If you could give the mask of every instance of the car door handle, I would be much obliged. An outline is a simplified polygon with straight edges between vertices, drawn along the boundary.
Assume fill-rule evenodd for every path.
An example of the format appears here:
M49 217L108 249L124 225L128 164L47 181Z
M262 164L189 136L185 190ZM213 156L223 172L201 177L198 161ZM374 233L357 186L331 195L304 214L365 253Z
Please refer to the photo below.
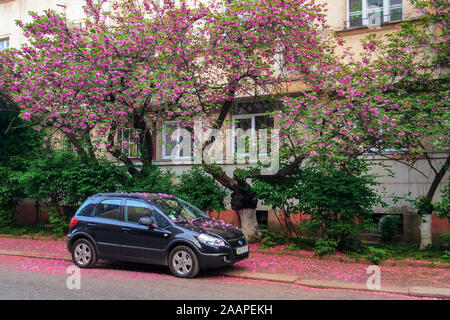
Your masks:
M97 226L96 225L95 223L88 223L88 226L93 227Z
M127 232L131 230L130 228L122 227L121 230Z

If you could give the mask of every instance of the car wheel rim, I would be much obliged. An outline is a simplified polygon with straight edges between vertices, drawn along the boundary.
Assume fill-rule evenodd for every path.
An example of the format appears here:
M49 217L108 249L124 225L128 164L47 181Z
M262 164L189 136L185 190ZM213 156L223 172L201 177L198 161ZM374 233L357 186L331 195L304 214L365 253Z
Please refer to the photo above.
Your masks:
M184 276L188 274L192 269L192 265L193 263L190 254L185 251L179 251L174 255L173 262L173 266L175 270L179 275Z
M75 252L75 260L79 265L83 266L88 264L91 258L91 251L88 245L84 244L80 244L76 247Z

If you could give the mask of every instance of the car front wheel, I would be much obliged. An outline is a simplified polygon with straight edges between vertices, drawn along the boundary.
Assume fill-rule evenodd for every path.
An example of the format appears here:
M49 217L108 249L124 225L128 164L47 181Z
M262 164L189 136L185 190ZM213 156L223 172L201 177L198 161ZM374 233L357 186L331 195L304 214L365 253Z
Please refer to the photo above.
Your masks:
M171 271L174 276L182 278L192 278L196 276L200 271L199 264L197 256L194 251L190 248L186 246L178 246L171 251L169 258L169 266Z

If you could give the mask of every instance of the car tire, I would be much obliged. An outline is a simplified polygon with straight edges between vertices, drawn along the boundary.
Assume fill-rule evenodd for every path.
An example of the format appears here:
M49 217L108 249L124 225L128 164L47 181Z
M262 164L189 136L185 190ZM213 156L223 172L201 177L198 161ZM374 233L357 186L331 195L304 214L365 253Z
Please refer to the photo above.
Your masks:
M85 239L79 239L73 244L72 249L72 259L75 265L81 268L91 268L95 266L98 260L98 256L94 246L89 240Z
M200 270L198 258L195 252L190 248L186 246L176 246L171 252L169 256L169 267L173 275L177 277L184 278L193 278L198 274Z

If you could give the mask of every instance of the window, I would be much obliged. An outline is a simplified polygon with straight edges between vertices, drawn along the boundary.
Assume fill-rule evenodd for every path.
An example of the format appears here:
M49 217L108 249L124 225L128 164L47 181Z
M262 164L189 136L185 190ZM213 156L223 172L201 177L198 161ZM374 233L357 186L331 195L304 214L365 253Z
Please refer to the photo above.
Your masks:
M119 220L120 218L120 206L121 200L119 199L112 199L110 200L105 200L99 203L96 207L94 212L94 216L97 217L112 219Z
M125 210L125 221L139 223L139 219L145 216L152 216L152 212L147 204L143 202L134 200L127 200Z
M73 21L69 23L69 26L74 29L81 30L86 29L86 25L84 21L80 21L81 20L77 21Z
M163 125L162 136L162 159L172 159L173 156L176 159L191 159L192 155L193 145L193 140L189 131L185 130L181 125L175 122L167 122Z
M78 216L91 216L92 211L93 211L94 206L88 199L77 211L75 215Z
M5 39L0 39L0 51L2 51L6 50L10 48L9 42L9 38L3 38Z
M258 224L259 225L261 225L267 227L268 223L268 211L266 210L257 210L256 212L256 216Z
M347 0L347 18L346 27L349 28L363 26L377 25L388 22L402 20L403 16L402 5L402 0Z
M128 157L135 158L139 157L139 148L137 140L133 137L132 130L133 129L121 129L120 132L120 139L119 137L121 148L121 152L127 156Z
M240 156L250 156L250 153L263 150L263 145L257 145L264 142L258 140L259 134L261 129L270 129L274 127L274 121L273 117L266 115L265 112L270 111L271 107L268 103L262 102L251 102L235 103L232 110L233 114L232 118L233 142L234 148L233 146L234 153ZM263 155L267 155L268 149L266 144L265 152L260 153L259 156Z
M154 210L154 215L155 221L158 227L163 228L168 227L170 224L167 219L162 216L162 215L155 211Z

